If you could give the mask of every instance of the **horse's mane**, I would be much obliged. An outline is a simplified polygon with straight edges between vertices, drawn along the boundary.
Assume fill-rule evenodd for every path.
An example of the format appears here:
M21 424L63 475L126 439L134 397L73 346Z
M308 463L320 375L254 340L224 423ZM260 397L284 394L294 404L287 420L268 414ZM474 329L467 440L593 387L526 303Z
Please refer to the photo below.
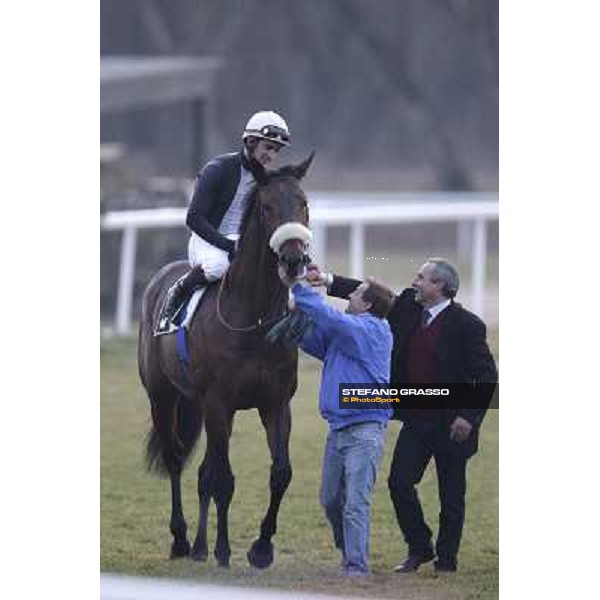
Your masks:
M243 237L246 230L257 201L258 191L259 186L264 186L266 185L275 179L287 177L292 177L296 179L295 171L296 167L293 165L287 165L268 173L263 170L259 177L259 182L255 187L248 201L242 220L240 228L240 239Z
M279 171L270 173L261 179L258 185L255 186L249 198L243 214L240 229L240 247L244 247L246 256L248 256L248 250L257 259L264 254L266 246L266 241L264 237L264 230L260 224L260 215L259 188L266 185L274 179L282 176ZM253 269L238 269L236 272L236 282L242 287L247 284L247 279L250 278L253 282L256 276ZM230 285L233 271L229 269L224 279L226 287ZM275 255L267 251L267 257L270 257L271 261L276 260ZM274 297L276 303L278 302L279 292ZM285 297L287 300L287 290L282 287L285 292ZM275 278L279 283L279 278L275 274ZM288 174L287 169L284 176Z
M248 201L242 220L240 228L240 239L242 239L246 230L252 214L254 209L254 206L257 201L258 191L258 187L255 187Z
M297 180L297 166L293 165L285 165L276 171L269 173L268 178L269 176L269 181L272 179L284 177L293 177Z

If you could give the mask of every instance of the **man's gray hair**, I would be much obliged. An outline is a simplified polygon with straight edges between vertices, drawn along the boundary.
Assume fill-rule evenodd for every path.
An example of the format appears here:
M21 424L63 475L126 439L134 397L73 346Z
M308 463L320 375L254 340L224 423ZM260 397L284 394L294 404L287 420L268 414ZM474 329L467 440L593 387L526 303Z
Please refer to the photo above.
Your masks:
M444 284L442 291L447 298L455 298L459 288L459 277L456 269L451 263L441 258L434 257L427 260L427 263L434 264L434 269L431 276L434 280L442 281Z

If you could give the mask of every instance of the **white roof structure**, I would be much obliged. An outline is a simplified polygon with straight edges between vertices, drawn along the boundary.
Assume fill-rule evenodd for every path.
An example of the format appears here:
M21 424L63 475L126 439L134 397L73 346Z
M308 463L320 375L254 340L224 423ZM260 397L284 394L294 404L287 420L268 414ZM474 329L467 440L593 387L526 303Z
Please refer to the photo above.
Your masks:
M161 57L139 56L102 56L100 74L101 90L101 113L123 110L129 108L204 98L211 93L215 74L223 61L213 57Z

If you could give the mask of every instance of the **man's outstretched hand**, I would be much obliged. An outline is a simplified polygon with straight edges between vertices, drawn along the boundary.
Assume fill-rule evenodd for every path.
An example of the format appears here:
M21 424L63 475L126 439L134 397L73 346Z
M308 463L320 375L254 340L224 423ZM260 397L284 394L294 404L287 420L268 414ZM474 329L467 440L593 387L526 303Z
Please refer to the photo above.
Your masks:
M307 267L306 274L305 278L311 286L316 287L325 285L326 279L326 273L322 272L319 266L314 263L310 263Z
M305 276L297 279L295 278L291 278L287 275L286 271L282 265L279 265L278 269L278 273L281 280L287 287L291 287L295 283L301 279L305 280L311 287L320 287L326 285L327 279L327 273L323 272L318 265L314 263L307 264Z

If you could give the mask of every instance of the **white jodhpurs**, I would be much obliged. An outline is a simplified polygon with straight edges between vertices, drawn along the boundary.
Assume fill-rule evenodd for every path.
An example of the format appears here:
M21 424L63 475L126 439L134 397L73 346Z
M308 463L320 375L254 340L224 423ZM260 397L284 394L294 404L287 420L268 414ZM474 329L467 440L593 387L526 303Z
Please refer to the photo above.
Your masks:
M191 268L201 264L204 272L208 281L213 281L221 279L228 269L229 265L228 253L210 244L196 234L192 232L188 245L188 258ZM239 239L239 234L231 234L226 236L228 239L235 240Z

